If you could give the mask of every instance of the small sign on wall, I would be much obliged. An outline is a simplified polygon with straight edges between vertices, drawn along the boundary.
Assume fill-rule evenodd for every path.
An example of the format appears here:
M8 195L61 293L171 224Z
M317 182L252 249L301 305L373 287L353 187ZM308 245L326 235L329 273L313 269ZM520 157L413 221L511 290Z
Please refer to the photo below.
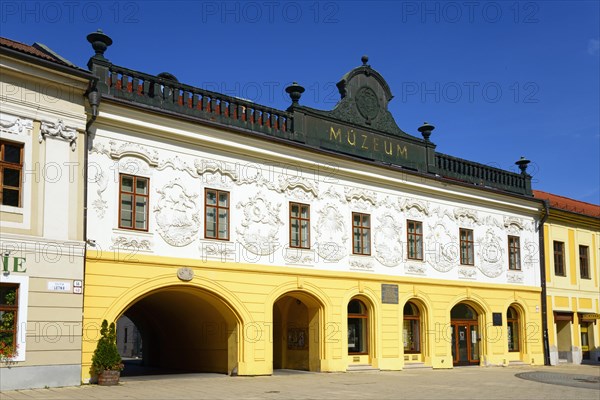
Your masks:
M48 281L47 284L47 288L49 291L62 292L71 292L71 284L70 282L58 281Z
M494 312L493 315L493 326L502 326L502 313L498 313Z
M596 313L588 313L582 315L581 319L584 320L590 321L600 319L600 314Z
M81 280L74 280L73 283L73 293L76 294L82 294L83 292L83 281Z

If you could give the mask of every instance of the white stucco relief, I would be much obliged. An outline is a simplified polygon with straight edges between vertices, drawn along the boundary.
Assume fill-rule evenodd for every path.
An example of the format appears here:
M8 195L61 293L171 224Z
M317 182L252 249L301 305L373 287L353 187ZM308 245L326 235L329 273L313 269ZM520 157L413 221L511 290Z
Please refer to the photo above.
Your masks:
M500 276L505 269L504 254L504 248L499 238L504 237L502 233L492 228L488 228L484 236L477 241L479 250L479 262L475 264L483 274L488 277L493 278Z
M296 176L290 176L280 175L278 178L278 185L274 188L277 192L289 194L291 192L299 189L313 196L313 198L318 198L319 195L318 184L310 180Z
M343 203L346 201L343 195L338 191L336 189L332 184L323 194L323 199L336 200L337 200Z
M103 169L99 168L94 168L95 174L92 179L93 180L89 183L93 182L97 185L96 191L97 198L92 201L92 207L95 211L99 219L103 219L105 215L106 211L108 207L108 202L102 198L103 192L107 189L108 181L107 173ZM92 172L91 168L89 171Z
M509 271L507 275L507 282L512 283L523 283L523 273L519 271Z
M237 208L243 210L244 218L240 225L236 231L239 236L239 240L244 247L253 254L262 255L266 255L273 254L280 247L279 238L279 231L281 226L284 225L280 218L281 203L274 205L270 202L264 194L258 193L247 201L238 203Z
M300 264L304 265L313 266L315 261L315 257L314 250L310 249L286 248L283 254L284 261L291 264Z
M135 175L148 176L152 175L152 171L145 159L142 159L135 156L126 156L118 160L118 172L131 175Z
M219 161L210 159L202 158L204 159L194 159L194 166L197 174L201 176L205 174L218 174L225 177L229 177L230 180L235 182L239 180L239 175L235 168L229 163Z
M112 250L118 250L131 251L130 255L134 255L136 251L151 251L152 244L149 239L145 239L133 238L125 236L118 236L112 238Z
M504 217L504 227L509 235L518 236L520 235L524 228L523 222L520 218L510 217Z
M407 198L401 201L401 208L404 212L407 217L412 218L421 218L430 214L428 202L420 200Z
M67 127L64 123L62 119L57 119L59 120L56 122L41 121L41 127L39 137L39 143L41 143L45 140L46 136L49 136L62 139L68 141L70 145L72 151L76 151L77 132L75 128Z
M141 144L128 142L121 142L120 144L113 140L110 140L107 144L96 140L91 150L92 153L102 154L112 159L117 160L127 156L131 156L141 158L151 167L157 167L159 164L159 156L157 151L149 149Z
M492 227L494 227L503 229L504 227L502 223L496 218L492 216L487 216L484 221L485 225Z
M194 165L191 165L177 155L173 157L167 159L159 160L156 169L160 171L166 170L168 168L172 168L173 170L182 171L187 173L194 178L198 178L199 175L197 169Z
M449 209L445 207L438 207L432 211L433 215L437 216L438 220L443 221L445 217L446 219L447 217L448 221L454 222L455 221L455 217L453 213L451 213Z
M235 243L228 242L224 241L208 240L201 240L199 246L200 255L203 260L209 259L217 259L224 262L233 260L236 253L235 247Z
M0 113L0 129L5 132L13 134L19 134L26 133L30 135L33 128L33 120L3 113Z
M454 216L457 223L460 227L474 227L480 224L480 219L476 211L464 208L458 208L454 210Z
M405 273L409 274L420 275L425 275L426 269L426 267L424 263L409 262L405 264L404 269Z
M345 197L346 201L350 204L353 209L361 211L366 211L370 210L377 205L377 195L375 192L371 191L354 188L345 188Z
M339 206L329 203L317 212L319 216L317 221L316 230L317 237L316 250L320 257L327 261L338 261L345 257L348 252L347 243L348 239L346 225L343 217L339 211Z
M353 271L373 271L373 266L372 262L365 260L350 260L349 265L349 269Z
M304 190L304 189L297 187L298 188L288 189L286 193L287 197L291 200L294 200L300 202L308 203L314 200L315 198L313 194Z
M458 272L459 278L474 279L476 278L476 269L473 267L462 267L458 269Z
M458 239L456 235L450 232L447 226L440 221L429 226L428 233L425 240L424 255L427 263L436 270L440 272L447 272L457 265L459 256Z
M198 194L192 194L188 193L183 183L177 179L165 185L162 189L155 190L160 196L157 204L154 209L155 217L158 226L157 231L165 242L173 246L180 247L185 246L191 243L195 240L200 229L200 211L196 201Z
M374 230L374 235L375 258L382 264L388 267L395 267L403 260L403 245L402 224L396 218L392 212L388 211L383 211L385 212L377 217L377 225Z

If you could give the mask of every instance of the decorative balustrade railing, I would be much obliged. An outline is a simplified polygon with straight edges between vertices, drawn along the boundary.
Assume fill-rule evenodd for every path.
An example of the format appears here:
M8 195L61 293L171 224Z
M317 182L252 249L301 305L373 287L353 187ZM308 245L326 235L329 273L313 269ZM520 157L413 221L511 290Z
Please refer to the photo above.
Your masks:
M467 182L482 186L492 187L515 193L531 195L531 179L529 175L512 172L492 167L436 152L435 157L436 172L442 176Z
M272 135L288 137L293 131L293 117L291 113L263 106L241 99L194 87L157 76L146 74L110 64L106 71L104 82L110 95L115 97L174 112L218 122Z
M212 121L286 139L299 140L294 135L305 135L309 132L295 132L293 113L264 106L238 98L183 84L163 76L154 76L114 65L106 60L92 58L88 66L99 78L99 91L117 98L176 113ZM435 167L429 166L428 171L444 177L483 186L491 187L518 194L531 195L531 177L526 174L519 174L435 152Z

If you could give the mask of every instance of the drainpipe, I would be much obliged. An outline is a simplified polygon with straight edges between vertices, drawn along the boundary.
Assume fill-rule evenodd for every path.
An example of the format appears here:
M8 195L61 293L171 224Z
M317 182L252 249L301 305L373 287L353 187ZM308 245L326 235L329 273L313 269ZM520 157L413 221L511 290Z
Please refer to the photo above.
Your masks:
M540 262L541 296L542 320L543 345L544 353L544 365L550 365L550 359L547 314L547 299L546 276L545 265L546 267L545 253L545 249L544 224L548 218L549 214L549 204L548 200L543 200L544 206L544 214L538 226L539 236Z
M97 78L90 83L90 87L85 94L91 107L91 118L87 121L84 139L84 164L83 168L84 188L84 200L83 229L84 251L83 268L84 280L83 291L85 292L86 285L85 284L85 278L87 258L87 248L88 244L87 229L88 199L88 157L89 151L88 147L89 143L89 137L91 133L91 127L97 118L100 100L100 96L97 90ZM84 303L85 301L85 294L84 296Z

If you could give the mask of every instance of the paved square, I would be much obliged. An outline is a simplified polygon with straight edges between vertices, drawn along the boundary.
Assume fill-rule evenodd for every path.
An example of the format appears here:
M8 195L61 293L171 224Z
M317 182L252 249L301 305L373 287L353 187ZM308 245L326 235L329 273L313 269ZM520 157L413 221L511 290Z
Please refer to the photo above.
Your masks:
M556 367L466 367L449 370L414 369L396 372L312 373L297 371L279 370L272 376L248 377L232 377L215 374L192 374L125 377L118 387L100 387L96 385L86 385L78 387L41 389L2 392L1 400L18 399L227 399L413 399L562 399L591 399L596 400L600 398L600 366L577 366L568 365ZM532 379L549 380L556 379L553 383L543 383ZM529 374L528 379L518 378L517 374Z

